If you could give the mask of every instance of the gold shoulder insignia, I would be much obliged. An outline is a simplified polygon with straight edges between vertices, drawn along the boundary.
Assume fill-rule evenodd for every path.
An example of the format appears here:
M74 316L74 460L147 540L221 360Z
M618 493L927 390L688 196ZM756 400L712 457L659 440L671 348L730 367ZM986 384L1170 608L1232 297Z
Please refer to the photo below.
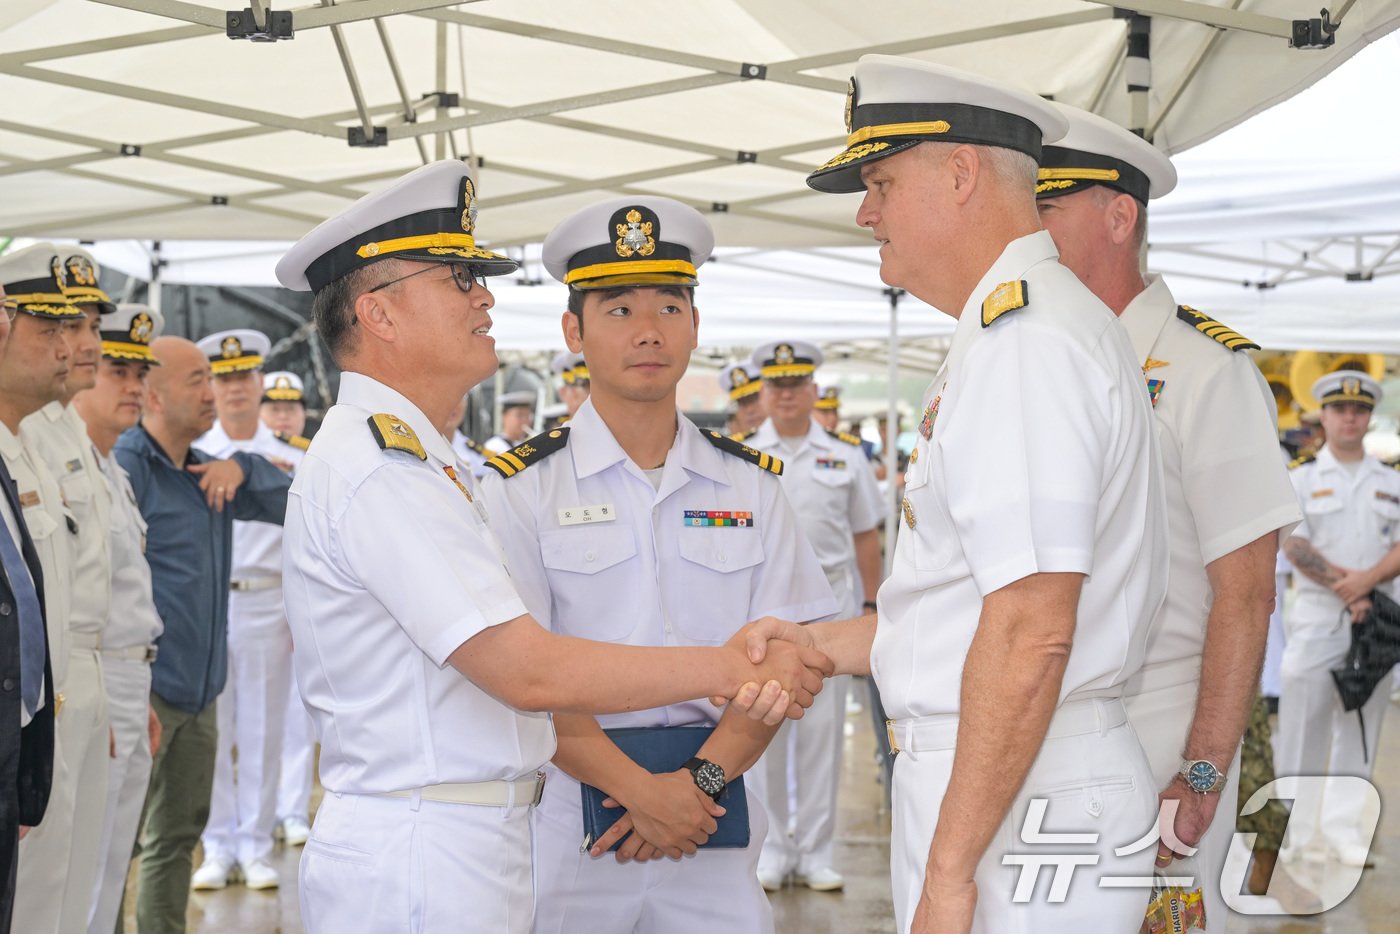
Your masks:
M725 453L738 457L781 477L783 471L783 462L779 459L750 447L741 442L715 431L700 429L703 436L715 447Z
M1233 351L1252 349L1259 350L1260 346L1220 322L1189 306L1182 305L1177 308L1177 316L1180 320Z
M485 464L505 479L511 477L522 471L527 467L564 448L567 442L570 429L566 427L559 427L531 438L511 449L489 459Z
M381 413L370 416L367 420L372 433L376 441L382 449L403 451L412 454L421 460L427 460L427 454L412 428L404 421L390 414Z
M987 297L982 304L982 327L988 327L998 318L1008 312L1024 307L1028 304L1028 284L1024 279L999 284Z
M833 431L828 430L827 433L830 437L852 446L862 447L862 439L858 436L847 432Z
M309 439L299 435L294 435L284 432L273 433L277 439L282 442L300 450L304 451L308 450L311 443Z
M737 432L727 436L730 440L741 443L745 442L757 432L757 428L746 432Z
M485 456L488 452L485 451L480 444L470 437L463 436L468 449L478 454Z
M1292 470L1313 462L1316 458L1315 454L1308 454L1297 457L1288 464L1288 469Z

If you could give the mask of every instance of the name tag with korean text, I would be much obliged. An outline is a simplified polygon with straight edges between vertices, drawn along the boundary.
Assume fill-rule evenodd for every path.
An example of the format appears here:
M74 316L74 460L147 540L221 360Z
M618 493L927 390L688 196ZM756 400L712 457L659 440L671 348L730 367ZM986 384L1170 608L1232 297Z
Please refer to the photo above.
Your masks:
M558 511L559 521L561 526L615 521L616 517L614 504L598 504L596 505L582 505L563 508Z

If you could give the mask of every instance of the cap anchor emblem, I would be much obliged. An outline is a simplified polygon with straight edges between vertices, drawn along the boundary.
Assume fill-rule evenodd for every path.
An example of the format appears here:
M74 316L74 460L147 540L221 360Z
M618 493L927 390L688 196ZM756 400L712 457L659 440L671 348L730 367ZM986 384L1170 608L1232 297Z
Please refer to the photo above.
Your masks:
M154 326L153 320L147 313L141 312L133 319L129 333L132 340L142 344L149 344Z
M224 339L221 344L221 353L223 358L230 359L238 357L242 355L242 345L238 338L230 336Z
M474 184L470 177L463 178L464 190L464 208L461 219L462 229L469 235L473 235L478 216L478 209L475 202Z
M627 258L635 254L645 257L654 254L656 243L652 236L653 226L652 222L642 220L642 216L635 208L626 213L626 224L616 224L618 239L615 244L617 255Z

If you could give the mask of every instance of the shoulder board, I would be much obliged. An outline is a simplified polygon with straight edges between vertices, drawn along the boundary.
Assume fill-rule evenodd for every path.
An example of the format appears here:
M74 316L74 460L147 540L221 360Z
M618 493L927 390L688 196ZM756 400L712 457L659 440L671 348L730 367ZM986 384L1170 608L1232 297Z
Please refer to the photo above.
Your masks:
M741 442L715 431L701 429L702 435L715 447L721 451L752 463L761 468L779 476L783 474L783 462L777 458L747 446Z
M1313 454L1308 454L1296 458L1288 464L1288 469L1292 470L1310 463L1314 462L1317 457Z
M827 433L830 437L852 446L862 446L862 439L858 436L850 433L828 430Z
M486 455L487 453L480 444L473 439L464 435L463 437L468 449L478 454Z
M309 439L299 435L293 435L283 432L275 432L274 434L277 439L282 442L300 450L304 451L308 450L311 443Z
M570 429L566 427L559 427L526 440L519 445L487 460L486 465L504 478L509 478L521 472L529 466L562 449L566 446Z
M745 432L737 432L727 436L730 440L742 443L757 433L757 429Z
M1177 316L1180 320L1233 351L1249 349L1260 349L1259 345L1250 341L1239 333L1207 315L1188 306L1181 305L1177 309Z
M982 302L982 327L988 327L997 319L1006 313L1026 306L1028 302L1028 284L1024 279L999 284Z
M371 431L376 441L382 449L403 451L411 454L422 460L427 460L427 454L412 428L405 422L397 417L386 413L371 415L367 420Z

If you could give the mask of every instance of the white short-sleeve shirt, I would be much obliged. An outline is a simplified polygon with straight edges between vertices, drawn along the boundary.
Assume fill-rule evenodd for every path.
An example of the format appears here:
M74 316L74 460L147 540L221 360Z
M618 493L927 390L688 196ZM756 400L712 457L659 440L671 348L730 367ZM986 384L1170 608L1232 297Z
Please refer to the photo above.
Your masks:
M858 575L853 535L875 529L884 517L883 499L863 448L840 440L812 421L807 434L799 439L782 439L769 418L744 443L783 459L784 469L780 482L835 594L842 614L851 615L860 607L855 597L855 582Z
M331 792L372 794L436 784L508 780L530 775L554 755L554 733L548 714L523 713L492 697L446 663L451 653L476 634L527 612L511 582L468 473L427 417L403 395L366 375L343 372L338 396L300 465L289 494L283 546L283 591L295 648L293 659L298 686L321 740L321 782ZM406 423L427 456L379 447L367 420L382 412Z
M1303 520L1290 534L1305 540L1330 563L1346 569L1365 569L1373 566L1400 541L1400 472L1367 455L1352 471L1340 465L1330 448L1324 445L1315 458L1288 472L1303 512ZM1301 574L1294 574L1297 592L1290 617L1290 638L1299 626L1320 626L1335 630L1344 609L1340 599L1328 588ZM1393 597L1397 591L1394 579L1380 587Z
M775 475L744 459L718 450L685 415L677 413L678 432L656 487L622 449L589 400L568 424L566 445L505 479L489 470L482 485L492 521L505 548L510 572L533 617L557 633L599 641L644 646L710 646L723 644L748 621L767 615L803 622L831 616L837 609L831 590ZM597 717L604 728L714 724L721 713L706 700L696 700L664 707Z
M272 523L253 521L235 521L233 526L231 580L250 580L279 577L282 570L282 527ZM194 447L214 458L225 459L240 451L260 455L292 477L304 455L304 451L278 438L274 432L260 421L252 438L237 440L230 438L221 422L216 421L213 427L194 443Z
M1149 622L1160 606L1166 584L1167 536L1161 472L1146 389L1126 333L1109 310L1062 265L1049 234L1042 231L1010 242L973 292L959 319L947 360L925 397L918 436L906 476L906 494L891 575L881 588L872 666L888 716L895 719L958 713L962 671L986 595L1035 572L1074 572L1086 575L1078 607L1078 620L1059 698L1120 692L1125 681L1141 666ZM1029 304L982 326L982 301L1000 284L1024 279Z
M85 423L73 408L54 401L25 418L21 426L22 439L37 455L58 482L64 506L71 512L76 531L71 540L73 568L72 592L68 626L70 631L93 635L102 632L110 615L112 558L110 550L111 496L105 480L101 476Z
M1286 468L1279 457L1276 408L1270 388L1247 352L1234 352L1178 317L1178 305L1160 276L1147 276L1148 287L1131 301L1120 317L1129 334L1136 357L1154 394L1153 410L1163 465L1170 543L1170 587L1148 637L1147 667L1201 655L1204 645L1206 623L1213 597L1205 566L1272 531L1289 531L1301 517Z
M128 476L114 456L97 453L97 465L110 486L111 498L112 607L111 617L103 634L104 648L119 649L153 645L163 631L163 623L154 605L152 576L145 554L147 525L140 511Z

